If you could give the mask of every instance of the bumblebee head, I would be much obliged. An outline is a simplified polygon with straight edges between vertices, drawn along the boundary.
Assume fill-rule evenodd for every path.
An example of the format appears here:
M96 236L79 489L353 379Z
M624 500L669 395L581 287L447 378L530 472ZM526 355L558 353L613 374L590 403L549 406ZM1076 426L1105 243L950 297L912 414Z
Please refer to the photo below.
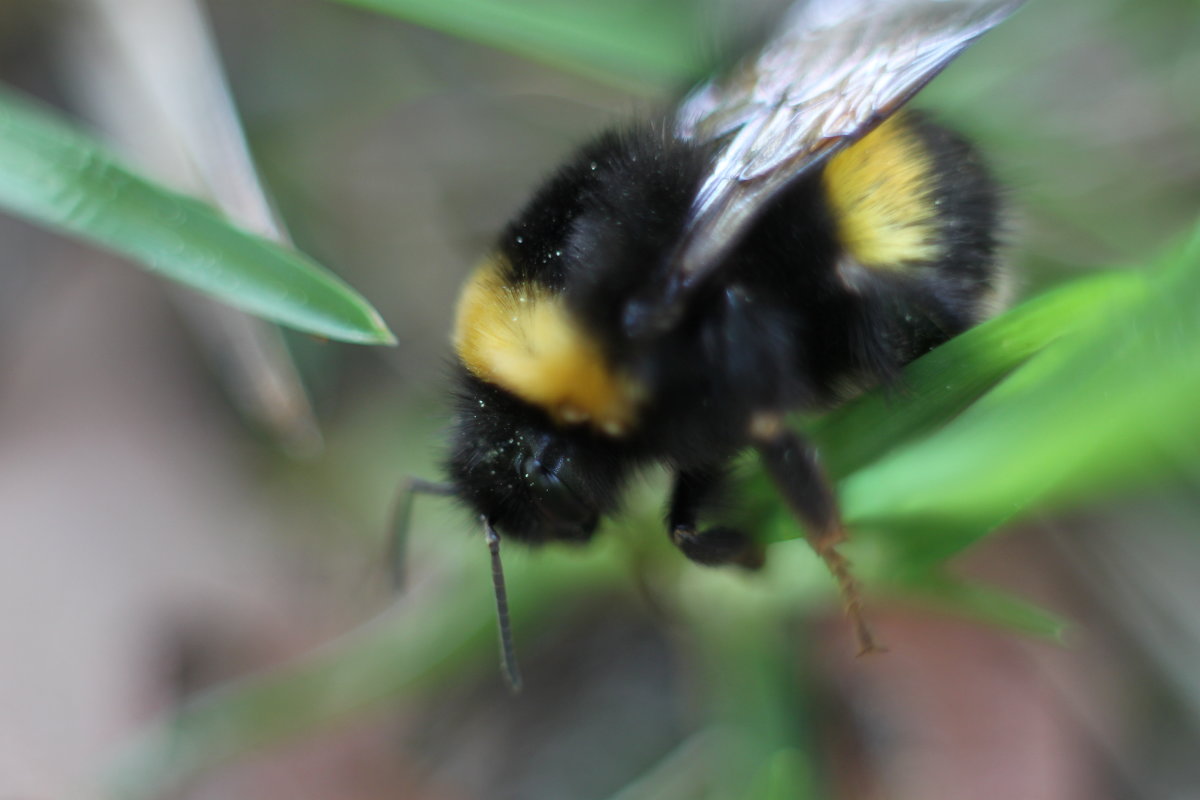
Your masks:
M466 374L460 384L459 402L452 425L452 448L445 468L461 499L509 538L535 543L558 541L584 543L593 536L601 516L612 510L625 468L604 443L585 429L562 427L544 414L499 389Z

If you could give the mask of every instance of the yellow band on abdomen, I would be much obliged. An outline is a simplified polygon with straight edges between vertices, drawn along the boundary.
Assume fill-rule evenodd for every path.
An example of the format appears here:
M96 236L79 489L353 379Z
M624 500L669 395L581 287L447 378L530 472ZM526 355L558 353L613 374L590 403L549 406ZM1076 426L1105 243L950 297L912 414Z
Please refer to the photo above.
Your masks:
M886 121L861 140L834 156L826 167L823 176L825 189L835 217L839 242L859 264L870 268L901 269L909 265L934 262L941 254L937 225L934 164L932 157L905 114L899 114Z

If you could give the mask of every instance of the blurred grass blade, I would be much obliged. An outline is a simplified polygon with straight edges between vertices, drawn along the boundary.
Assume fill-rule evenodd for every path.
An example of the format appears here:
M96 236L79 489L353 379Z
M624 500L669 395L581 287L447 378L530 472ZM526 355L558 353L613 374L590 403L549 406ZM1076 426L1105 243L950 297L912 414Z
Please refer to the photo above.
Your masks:
M961 335L914 362L906 369L903 384L896 389L871 392L810 424L809 432L821 447L824 463L833 475L841 478L874 462L898 446L932 432L972 404L1023 363L1056 340L1092 320L1131 293L1139 291L1141 276L1128 273L1112 273L1089 278L1055 289Z
M1061 642L1068 625L1062 618L1028 601L1023 600L1004 591L972 582L964 581L939 573L922 573L908 576L897 586L905 597L927 607L1036 637Z
M344 3L383 12L462 38L486 44L554 67L633 90L645 91L649 84L672 85L696 77L702 67L697 41L704 41L696 3L679 1L646 3L641 0L612 0L606 3L580 3L575 0L337 0Z
M826 796L820 789L815 761L820 750L804 707L804 677L796 655L801 642L792 634L795 608L775 605L767 594L753 593L725 593L709 602L683 606L692 640L689 662L700 678L707 715L726 737L719 768L712 772L713 787L704 797L772 800L782 796L803 800ZM781 795L781 782L789 784L787 792Z
M705 787L712 779L710 774L712 765L719 762L727 746L721 731L715 727L703 729L687 738L643 775L614 794L607 800L690 800L705 796Z
M443 686L484 674L497 685L502 681L496 658L496 632L489 566L485 557L463 561L461 549L455 549L457 574L437 586L437 595L399 600L395 608L305 657L264 673L225 684L189 700L144 730L110 766L103 796L117 800L150 800L172 794L188 779L244 754L318 731L354 713L390 700L423 696ZM559 618L577 598L589 597L623 583L627 567L614 546L598 546L585 554L549 553L535 561L516 558L506 563L510 589L509 599L518 641Z
M1157 271L1146 277L1137 274L1108 296L1098 294L1083 326L1064 318L1069 334L1052 342L942 428L919 441L903 446L845 479L841 493L851 525L902 534L895 542L903 551L896 556L905 566L931 565L964 548L1006 520L1032 507L1057 508L1143 486L1183 461L1199 461L1200 417L1196 412L1200 378L1200 228L1190 242L1161 259ZM933 387L920 386L921 395Z
M326 338L365 344L388 343L395 341L376 311L357 293L328 271L300 254L235 227L207 205L151 183L121 166L105 149L70 128L47 111L7 90L0 89L0 206L31 221L69 233L129 257L158 274L204 292L255 315Z
M1055 289L965 333L910 364L899 387L874 390L803 426L819 446L824 464L835 479L844 479L887 459L889 455L941 430L1040 352L1109 311L1123 299L1141 292L1144 277L1133 273L1113 273L1092 277ZM765 542L794 539L801 534L791 514L781 507L773 485L761 474L756 461L745 462L738 492L742 526L757 530ZM841 493L848 519L854 519L858 509Z
M814 784L808 763L796 748L785 748L777 751L765 759L761 771L752 782L746 794L747 800L796 800L800 798L817 797L815 791L802 791L800 787L806 787Z
M878 578L894 581L898 575L925 573L1014 517L1038 509L1057 509L1145 486L1166 473L1200 469L1200 416L1195 413L1200 379L1200 227L1186 244L1172 250L1150 269L1105 275L1075 282L1033 300L957 338L910 365L900 391L879 389L808 425L838 485L845 518L867 552L880 552ZM758 472L744 482L757 528L767 541L794 538L802 533Z

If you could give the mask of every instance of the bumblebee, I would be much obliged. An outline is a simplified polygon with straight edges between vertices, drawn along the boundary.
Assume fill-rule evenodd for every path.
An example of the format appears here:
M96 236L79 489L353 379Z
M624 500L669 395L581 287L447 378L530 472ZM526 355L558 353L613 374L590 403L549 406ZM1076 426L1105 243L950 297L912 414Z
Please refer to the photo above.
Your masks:
M665 531L685 556L698 564L760 566L765 552L747 532L699 523L724 488L731 459L751 447L838 583L862 651L875 649L848 564L836 549L845 537L833 489L811 444L785 423L788 413L825 410L864 386L898 381L902 366L983 319L1001 282L997 262L998 190L971 144L904 105L963 49L1014 11L1021 0L813 0L791 8L764 49L721 77L702 85L660 118L605 133L584 146L536 193L463 286L453 326L455 398L445 485L414 481L409 489L453 495L478 516L491 548L507 675L517 685L498 550L500 536L532 544L589 541L601 520L615 511L630 477L650 465L663 465L673 474Z

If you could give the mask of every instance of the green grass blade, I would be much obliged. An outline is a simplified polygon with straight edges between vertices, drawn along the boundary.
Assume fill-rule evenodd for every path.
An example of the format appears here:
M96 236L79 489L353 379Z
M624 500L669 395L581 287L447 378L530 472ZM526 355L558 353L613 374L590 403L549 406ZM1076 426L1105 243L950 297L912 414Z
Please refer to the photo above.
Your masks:
M709 772L714 763L719 763L727 746L726 737L716 725L693 734L642 776L624 787L616 794L610 796L607 800L693 800L705 796L704 789L713 780Z
M1199 230L1190 242L1160 259L1156 269L1096 276L1059 288L961 336L915 362L906 370L903 391L876 390L808 426L833 476L839 480L839 497L860 558L865 556L877 581L893 582L903 575L923 574L1009 520L1032 511L1061 509L1150 485L1167 474L1200 466L1200 416L1195 413L1200 381L1200 237ZM742 515L766 542L798 537L802 532L759 471L751 470L738 490Z
M1200 415L1195 414L1200 383L1200 229L1191 242L1162 258L1156 271L1106 274L1061 287L969 332L918 360L906 370L903 391L876 390L808 426L838 484L844 515L855 536L849 551L872 585L979 620L1040 637L1059 639L1065 624L1054 615L1001 592L947 578L938 569L945 560L1009 520L1032 510L1061 508L1146 484L1180 465L1200 465ZM794 538L802 532L760 471L750 470L738 489L741 523L771 543Z
M777 751L764 761L762 769L747 791L747 798L766 800L794 800L801 798L819 796L809 788L813 782L809 763L797 748L785 748Z
M1058 288L969 331L914 362L906 369L902 386L875 390L804 426L820 448L823 462L835 480L844 480L874 467L891 455L941 431L1037 355L1143 290L1143 276L1131 273L1112 273L1089 278ZM800 532L791 514L781 507L773 486L760 472L754 459L742 461L743 476L737 492L740 517L734 521L770 542L795 538ZM855 519L857 508L852 502L846 509L848 518Z
M695 3L681 2L644 3L639 0L612 0L606 3L580 3L570 0L337 0L344 3L386 13L465 39L479 42L552 66L643 93L657 85L675 84L700 74L703 63L696 41L702 41Z
M1007 520L1032 508L1061 508L1128 488L1146 485L1182 461L1199 461L1200 417L1195 411L1200 389L1200 237L1161 260L1158 271L1147 278L1135 275L1108 296L1098 293L1084 323L1063 319L1064 333L933 434L899 448L846 478L840 489L848 520L853 527L886 530L904 551L897 556L904 565L932 565L967 546Z
M962 581L940 573L924 573L905 577L896 587L905 598L935 610L964 617L1039 638L1061 643L1068 624L1062 618L1034 604L1003 591L972 582Z
M810 424L809 433L821 447L823 460L833 476L844 477L876 461L896 447L930 433L966 409L1018 367L1047 346L1096 317L1128 295L1139 290L1141 279L1137 274L1113 273L1082 280L1052 291L971 330L914 362L906 370L901 387L871 392Z
M158 186L126 169L102 147L71 128L48 111L7 90L0 90L0 206L32 222L65 232L128 257L155 273L203 292L257 316L327 338L365 344L392 343L394 339L377 312L363 298L333 274L297 252L237 228L208 205Z

